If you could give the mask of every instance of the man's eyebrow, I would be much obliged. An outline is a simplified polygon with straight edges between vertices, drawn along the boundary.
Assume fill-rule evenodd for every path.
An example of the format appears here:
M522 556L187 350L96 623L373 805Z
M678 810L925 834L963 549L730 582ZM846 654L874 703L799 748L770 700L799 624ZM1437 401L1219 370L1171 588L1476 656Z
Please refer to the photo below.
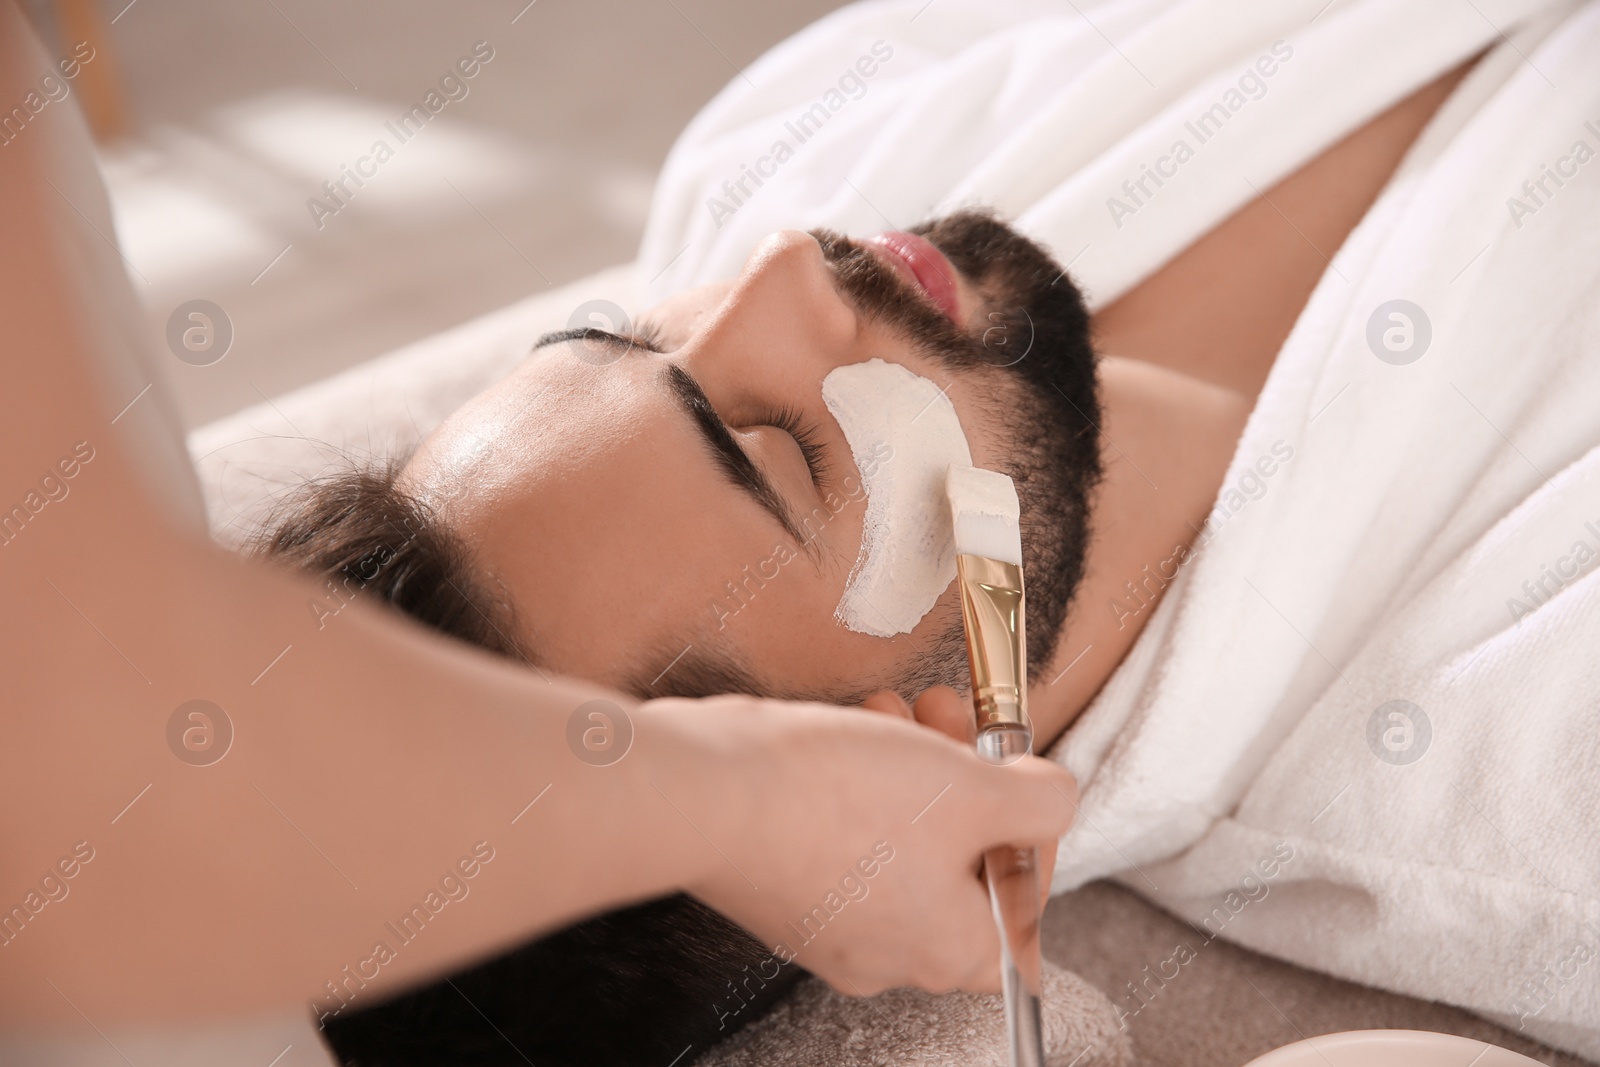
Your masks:
M714 409L699 383L679 365L667 362L665 372L668 389L688 414L711 449L719 467L732 482L772 516L810 556L815 546L794 520L782 496L733 438L731 431Z
M535 350L555 344L583 340L608 345L622 346L627 348L654 351L649 346L636 338L590 326L570 328L541 335L530 348Z
M772 516L809 556L815 557L815 545L794 519L781 495L735 440L728 426L717 413L697 380L676 363L665 363L665 378L669 391L688 415L711 450L718 467L732 482ZM580 327L542 335L534 344L535 349L552 344L578 340L618 346L633 352L653 350L631 337L591 327Z

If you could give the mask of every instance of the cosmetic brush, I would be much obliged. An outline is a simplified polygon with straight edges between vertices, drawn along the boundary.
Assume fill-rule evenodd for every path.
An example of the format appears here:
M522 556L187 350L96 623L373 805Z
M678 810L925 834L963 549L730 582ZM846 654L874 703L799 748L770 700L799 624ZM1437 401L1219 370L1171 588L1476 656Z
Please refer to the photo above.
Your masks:
M1020 507L1014 484L1007 475L972 467L951 465L945 485L953 522L960 594L977 724L976 747L983 760L1006 765L1032 752L1032 727L1027 713L1025 608L1020 531ZM1011 1067L1044 1067L1040 997L1040 875L1037 849L999 846L984 854L985 877L1002 945L1002 978Z

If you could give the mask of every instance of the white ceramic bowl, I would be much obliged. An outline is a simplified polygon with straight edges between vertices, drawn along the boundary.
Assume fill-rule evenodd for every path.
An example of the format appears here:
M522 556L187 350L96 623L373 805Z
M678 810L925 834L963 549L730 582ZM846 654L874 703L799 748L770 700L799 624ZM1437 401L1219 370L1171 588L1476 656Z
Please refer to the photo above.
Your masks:
M1542 1067L1537 1061L1502 1048L1459 1036L1413 1030L1365 1030L1317 1036L1277 1049L1251 1061L1245 1067Z

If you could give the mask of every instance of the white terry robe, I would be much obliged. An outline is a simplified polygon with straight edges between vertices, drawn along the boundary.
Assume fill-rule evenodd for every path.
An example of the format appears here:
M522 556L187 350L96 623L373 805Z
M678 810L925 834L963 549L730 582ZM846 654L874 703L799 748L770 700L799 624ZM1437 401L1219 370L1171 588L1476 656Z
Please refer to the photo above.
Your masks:
M1129 656L1054 752L1082 781L1081 818L1060 849L1056 889L1112 874L1215 935L1359 981L1464 1006L1580 1054L1600 1058L1600 249L1600 4L1430 0L1239 4L1115 0L1075 5L922 1L851 6L787 41L734 79L686 130L662 174L638 272L655 295L734 273L760 236L779 228L825 225L860 235L968 204L994 205L1056 253L1098 308L1121 295L1238 208L1387 106L1481 50L1488 52L1423 133L1367 216L1333 258L1280 354L1239 444L1199 551L1178 572Z

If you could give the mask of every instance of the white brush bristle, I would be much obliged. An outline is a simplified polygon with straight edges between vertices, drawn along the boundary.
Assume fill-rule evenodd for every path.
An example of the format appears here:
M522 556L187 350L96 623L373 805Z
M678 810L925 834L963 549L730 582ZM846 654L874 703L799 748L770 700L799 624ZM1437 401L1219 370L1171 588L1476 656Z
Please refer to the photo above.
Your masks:
M1012 478L997 472L973 467L952 465L947 474L946 489L951 511L957 553L980 556L1021 566L1020 505Z

